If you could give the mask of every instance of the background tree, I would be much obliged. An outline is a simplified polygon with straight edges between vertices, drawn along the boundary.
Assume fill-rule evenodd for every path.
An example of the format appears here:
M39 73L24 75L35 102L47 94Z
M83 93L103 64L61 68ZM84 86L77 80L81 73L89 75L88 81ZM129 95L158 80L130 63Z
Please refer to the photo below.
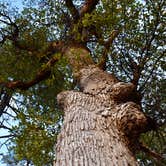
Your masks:
M102 69L111 72L120 80L127 82L131 82L135 85L134 89L136 96L133 100L142 106L142 111L154 119L156 124L152 123L148 130L153 130L141 136L142 142L147 145L153 150L161 154L165 154L165 101L165 79L164 73L165 69L165 48L164 44L165 38L165 4L164 0L140 2L132 0L130 1L111 1L107 0L97 1L93 0L81 1L68 0L60 1L56 0L52 1L31 1L26 2L26 6L20 14L15 9L11 9L7 4L1 4L0 17L1 26L0 70L1 96L0 110L1 120L1 128L10 131L7 135L2 134L1 138L6 138L13 143L10 147L16 159L29 164L42 165L48 165L52 163L54 154L54 145L61 125L63 120L63 112L57 107L56 96L61 90L73 89L82 90L72 73L69 65L66 61L73 65L73 74L85 63L77 64L71 61L70 56L66 57L66 50L74 45L79 48L85 47L89 49L90 55L94 62L91 62L91 58L86 59L87 63L94 63ZM147 165L148 163L165 165L161 155L151 151L146 147L142 145L141 150L146 154L138 153L138 159L141 165ZM14 119L16 123L8 124L10 119Z

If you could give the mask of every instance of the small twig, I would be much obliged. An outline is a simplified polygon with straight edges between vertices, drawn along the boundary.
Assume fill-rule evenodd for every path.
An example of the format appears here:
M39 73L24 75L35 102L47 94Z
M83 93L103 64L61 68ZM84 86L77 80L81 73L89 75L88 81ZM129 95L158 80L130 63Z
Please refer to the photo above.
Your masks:
M6 141L2 141L4 142L0 144L0 150L3 146L7 146L7 142L11 140L10 138L6 139L4 140Z
M126 57L124 53L121 48L120 48L116 45L120 51L122 55L124 58L124 60L128 67L129 65L130 67L130 65L126 59L125 57ZM123 70L127 76L130 80L132 79L130 75L127 73L126 69ZM121 62L121 57L120 60ZM121 64L121 66L122 66L122 65Z
M0 136L0 139L4 138L15 137L17 135L10 134L8 135Z
M15 118L15 116L8 112L4 112L4 114L5 114L12 118ZM10 107L9 106L9 108L10 108Z
M145 81L144 83L139 89L140 93L142 90L144 86L145 88L145 86L149 80L153 73L155 69L156 65L163 56L164 58L164 52L163 54L159 56L155 62L151 71L149 75Z
M4 125L0 125L0 128L6 129L10 131L12 131L12 129Z

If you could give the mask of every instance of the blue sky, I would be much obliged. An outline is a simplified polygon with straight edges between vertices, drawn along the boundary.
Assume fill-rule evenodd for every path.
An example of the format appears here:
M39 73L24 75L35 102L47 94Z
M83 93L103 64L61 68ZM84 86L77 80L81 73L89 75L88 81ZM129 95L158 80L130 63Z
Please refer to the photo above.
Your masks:
M10 4L11 6L19 8L21 10L23 6L22 4L23 0L0 0L0 2L4 3L2 2Z

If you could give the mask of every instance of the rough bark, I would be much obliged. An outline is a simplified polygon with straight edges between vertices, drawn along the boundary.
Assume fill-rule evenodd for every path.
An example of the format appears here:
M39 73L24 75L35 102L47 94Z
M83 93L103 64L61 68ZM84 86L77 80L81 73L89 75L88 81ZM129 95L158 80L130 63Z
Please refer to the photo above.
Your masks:
M81 91L69 91L61 92L57 97L58 102L65 114L63 126L60 135L59 133L56 149L56 161L55 166L92 166L131 165L133 166L138 165L134 156L135 152L139 147L138 140L140 133L147 131L147 119L141 111L140 106L132 101L132 96L135 97L134 85L131 83L127 83L121 82L112 75L103 71L93 64L89 57L89 53L86 49L79 47L74 47L66 50L65 53L74 71L75 75L79 81ZM76 58L79 54L80 59Z

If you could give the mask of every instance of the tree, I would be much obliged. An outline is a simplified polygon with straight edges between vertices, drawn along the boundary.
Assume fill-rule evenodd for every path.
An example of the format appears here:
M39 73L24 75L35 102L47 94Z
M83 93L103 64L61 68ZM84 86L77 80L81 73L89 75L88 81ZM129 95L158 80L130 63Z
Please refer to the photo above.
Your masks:
M2 99L2 114L6 114L5 107L8 106L15 111L16 117L19 121L19 126L10 129L15 143L21 147L14 148L18 158L30 161L37 165L45 164L49 164L50 149L46 147L44 141L51 142L49 147L53 147L53 141L56 141L56 135L59 131L59 126L62 122L62 109L64 113L63 126L57 139L55 166L64 165L138 165L135 156L138 151L143 151L161 161L160 164L164 163L163 156L148 149L141 140L140 135L149 131L159 131L164 138L165 115L164 110L164 58L165 49L164 42L165 26L164 28L165 0L141 2L132 0L128 1L90 0L79 1L75 0L53 1L30 1L31 6L24 9L20 15L10 10L4 6L1 7L0 19L1 23L1 64L0 69L1 73ZM14 101L16 94L24 106L13 107L10 103L12 96ZM56 109L58 104L52 99L54 94L58 94L57 101L60 108ZM146 138L152 137L147 135L142 136L142 141L146 142ZM38 155L38 160L35 161L35 154L42 154L45 158ZM56 127L51 127L51 132L47 129L56 124ZM165 154L164 149L160 148L161 152ZM64 89L68 89L68 91L59 92ZM139 158L140 162L143 162L143 158ZM37 8L35 2L40 5ZM49 94L46 99L44 95ZM161 145L165 144L163 139ZM56 134L53 136L53 129ZM14 68L13 64L18 64ZM39 148L42 153L38 153ZM38 132L38 136L34 135Z

